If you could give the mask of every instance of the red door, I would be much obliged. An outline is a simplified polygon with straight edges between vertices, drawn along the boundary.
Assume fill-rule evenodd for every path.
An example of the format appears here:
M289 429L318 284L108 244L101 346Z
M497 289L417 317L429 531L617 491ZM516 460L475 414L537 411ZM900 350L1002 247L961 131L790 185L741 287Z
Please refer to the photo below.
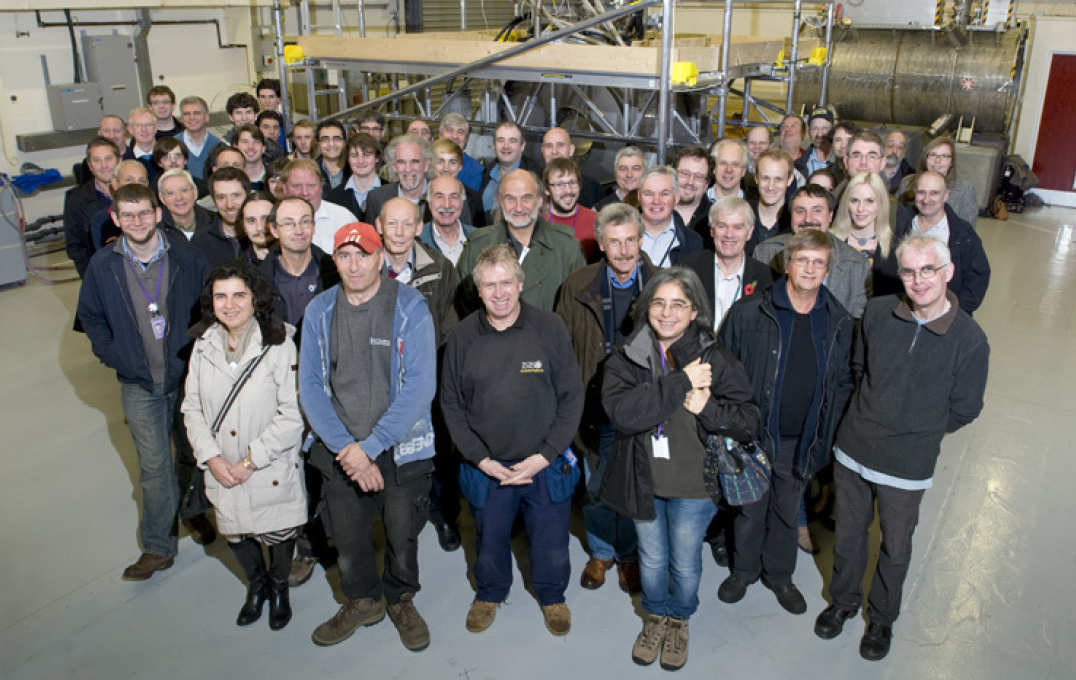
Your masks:
M1039 188L1066 191L1074 191L1076 182L1076 55L1053 55L1041 118L1033 165L1033 169L1039 180Z

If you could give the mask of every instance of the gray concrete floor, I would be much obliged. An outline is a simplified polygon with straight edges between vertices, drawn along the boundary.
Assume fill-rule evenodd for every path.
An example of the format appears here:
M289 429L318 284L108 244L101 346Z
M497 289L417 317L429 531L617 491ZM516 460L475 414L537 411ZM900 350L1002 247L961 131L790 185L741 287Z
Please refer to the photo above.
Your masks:
M403 650L388 619L333 648L317 648L308 637L315 626L335 612L334 575L318 569L312 581L291 593L296 616L285 630L272 633L264 620L241 630L233 622L245 590L223 541L204 549L183 536L175 566L143 583L122 582L119 572L138 556L136 462L113 374L93 359L86 338L70 331L78 284L31 283L0 291L0 331L5 355L0 370L0 424L3 432L0 543L0 677L13 679L294 677L339 678L623 678L662 675L659 667L641 668L630 662L630 647L640 627L637 605L610 583L598 591L582 591L577 580L586 558L576 531L571 544L573 579L566 596L574 616L572 634L555 639L545 631L537 604L518 581L491 630L478 636L466 632L462 623L473 595L465 550L443 554L429 526L419 540L424 587L415 601L432 628L432 646L418 655ZM945 440L934 486L924 500L905 600L890 656L876 665L861 660L856 649L865 621L857 617L835 641L821 641L811 633L830 571L832 534L814 526L823 553L811 560L802 553L795 578L810 604L808 615L795 617L781 610L770 592L756 584L739 605L724 605L714 595L725 573L705 554L700 609L691 622L690 661L679 677L816 678L1071 678L1076 667L1076 587L1067 581L1076 565L1076 545L1067 522L1073 513L1071 436L1076 407L1070 387L1076 380L1074 294L1076 290L1076 211L1048 208L1001 221L980 220L979 227L994 268L991 287L977 319L987 331L993 349L985 411L977 422Z

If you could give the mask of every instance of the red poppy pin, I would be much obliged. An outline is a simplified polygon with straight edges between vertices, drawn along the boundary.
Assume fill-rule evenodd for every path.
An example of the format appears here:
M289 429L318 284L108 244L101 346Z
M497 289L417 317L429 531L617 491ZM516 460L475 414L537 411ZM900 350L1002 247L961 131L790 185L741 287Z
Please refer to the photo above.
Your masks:
M756 287L757 281L754 281L744 286L743 291L744 296L750 296L754 294Z

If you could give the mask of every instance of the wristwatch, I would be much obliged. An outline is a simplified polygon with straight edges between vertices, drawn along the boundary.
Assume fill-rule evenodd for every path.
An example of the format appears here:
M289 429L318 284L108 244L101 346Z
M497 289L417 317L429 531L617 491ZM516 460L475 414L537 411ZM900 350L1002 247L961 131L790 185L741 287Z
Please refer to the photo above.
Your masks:
M242 459L241 463L245 468L251 471L255 471L257 469L252 461L249 457Z

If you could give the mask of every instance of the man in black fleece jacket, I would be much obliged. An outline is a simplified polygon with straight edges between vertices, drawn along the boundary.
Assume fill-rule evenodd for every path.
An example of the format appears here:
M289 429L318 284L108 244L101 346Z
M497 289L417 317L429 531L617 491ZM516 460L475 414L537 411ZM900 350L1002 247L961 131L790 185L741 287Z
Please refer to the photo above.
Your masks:
M461 487L472 507L477 537L477 558L473 569L478 593L465 622L469 631L478 633L491 626L498 604L507 598L512 583L511 532L515 516L522 511L530 543L532 584L550 632L562 636L570 630L570 613L563 598L570 574L568 550L571 491L579 471L573 454L561 455L569 447L581 419L584 393L578 366L564 322L554 314L520 302L524 276L514 250L505 243L489 247L478 256L472 273L484 307L461 321L446 342L440 402L449 431L465 462L461 471Z
M947 285L955 273L947 245L932 237L911 235L896 249L905 295L874 298L866 308L851 365L859 383L837 433L835 450L836 534L833 577L829 588L833 603L818 616L814 632L825 640L839 635L845 620L856 614L862 601L862 581L868 558L868 535L877 502L882 535L882 545L868 603L869 624L859 647L862 657L876 661L887 655L911 554L911 541L924 491L930 487L943 436L973 421L981 412L987 376L989 348L985 334L963 309Z

